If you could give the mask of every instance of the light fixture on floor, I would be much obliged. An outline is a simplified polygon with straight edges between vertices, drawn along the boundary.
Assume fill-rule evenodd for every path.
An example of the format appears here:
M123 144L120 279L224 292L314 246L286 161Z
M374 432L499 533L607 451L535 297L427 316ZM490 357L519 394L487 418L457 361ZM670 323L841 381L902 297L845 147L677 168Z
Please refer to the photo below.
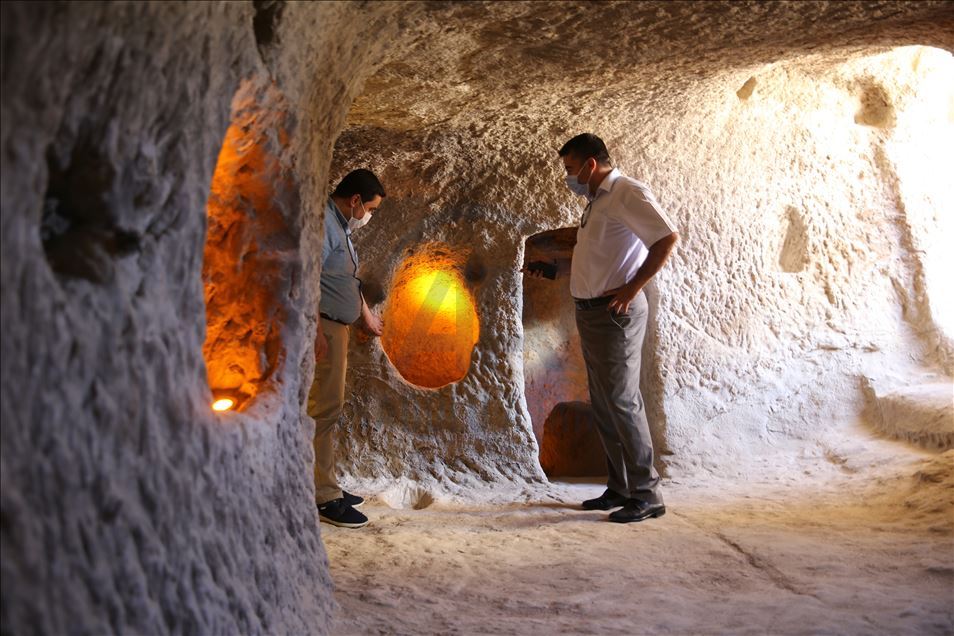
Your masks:
M212 401L212 409L219 412L231 410L235 405L235 401L231 398L220 398Z

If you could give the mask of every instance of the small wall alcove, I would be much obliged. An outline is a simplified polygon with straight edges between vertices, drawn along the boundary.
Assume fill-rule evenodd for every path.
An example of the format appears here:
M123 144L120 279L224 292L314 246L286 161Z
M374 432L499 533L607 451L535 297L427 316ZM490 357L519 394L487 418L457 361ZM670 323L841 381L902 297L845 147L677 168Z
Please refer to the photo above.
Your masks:
M300 266L294 250L296 244L288 222L298 205L298 190L289 168L281 160L287 151L290 122L282 96L276 88L243 81L232 102L232 117L216 164L207 205L208 225L202 273L205 290L207 330L203 351L215 410L246 409L256 395L262 392L275 373L284 354L281 332L287 317L287 303L300 279Z
M465 377L470 367L473 350L478 340L480 326L473 295L464 276L466 256L441 244L422 246L405 259L395 274L384 314L384 331L380 342L390 361L406 381L416 386L433 389L457 382Z

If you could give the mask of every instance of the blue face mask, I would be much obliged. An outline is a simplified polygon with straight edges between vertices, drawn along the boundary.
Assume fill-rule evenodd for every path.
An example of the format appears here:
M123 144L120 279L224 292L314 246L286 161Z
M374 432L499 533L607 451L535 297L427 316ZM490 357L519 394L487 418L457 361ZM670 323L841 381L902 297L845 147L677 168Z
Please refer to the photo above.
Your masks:
M583 171L583 166L576 175L566 175L566 185L573 193L580 196L589 197L589 192L588 181L583 183L578 180L579 176ZM592 178L592 172L590 176Z

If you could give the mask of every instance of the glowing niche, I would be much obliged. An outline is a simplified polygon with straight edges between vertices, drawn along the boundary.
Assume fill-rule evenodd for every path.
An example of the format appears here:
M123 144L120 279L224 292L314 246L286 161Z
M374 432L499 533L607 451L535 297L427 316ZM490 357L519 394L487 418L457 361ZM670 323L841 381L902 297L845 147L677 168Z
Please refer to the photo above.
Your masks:
M232 119L226 133L213 175L207 204L208 224L202 273L205 290L207 336L203 348L209 387L213 396L212 409L216 411L242 411L272 382L284 356L281 334L287 316L283 299L291 295L289 288L297 279L294 250L295 241L286 222L286 212L297 207L295 186L280 161L289 137L287 115L280 93L270 85L260 86L245 80L232 101Z
M384 314L384 332L382 336L382 345L391 362L406 381L422 387L437 388L460 380L466 375L470 365L472 353L479 336L479 322L472 294L460 272L459 260L439 250L425 255L409 257L396 275Z

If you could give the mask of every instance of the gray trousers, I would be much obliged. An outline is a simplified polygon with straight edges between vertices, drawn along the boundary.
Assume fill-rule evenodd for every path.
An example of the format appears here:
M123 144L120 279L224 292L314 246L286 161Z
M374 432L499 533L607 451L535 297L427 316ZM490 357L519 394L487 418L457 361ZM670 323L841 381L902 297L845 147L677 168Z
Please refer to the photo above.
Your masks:
M582 352L587 371L589 391L596 424L606 454L609 473L607 487L614 492L651 503L663 503L659 488L659 476L653 466L654 452L644 404L639 386L641 353L648 317L648 304L645 293L641 292L631 303L628 314L616 315L605 306L576 310L576 321L581 340Z

